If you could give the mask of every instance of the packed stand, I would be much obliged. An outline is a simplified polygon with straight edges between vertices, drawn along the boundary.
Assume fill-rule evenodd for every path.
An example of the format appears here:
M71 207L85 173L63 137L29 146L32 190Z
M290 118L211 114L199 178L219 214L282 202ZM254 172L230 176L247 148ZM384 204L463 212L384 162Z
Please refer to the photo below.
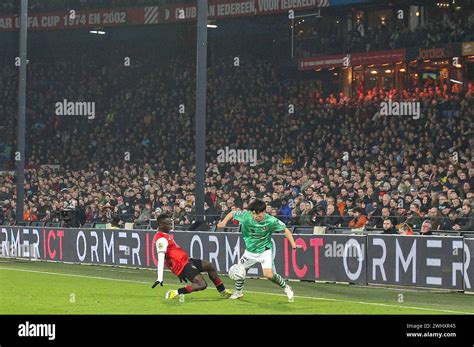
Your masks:
M268 204L268 212L293 225L363 228L371 227L392 230L396 225L418 230L425 219L429 219L433 230L474 230L472 214L474 169L472 165L474 86L470 84L465 92L439 83L403 91L374 89L353 98L337 95L326 96L305 82L286 78L270 63L249 58L243 59L240 68L235 68L232 57L217 59L209 68L208 85L206 213L209 222L214 223L230 209L245 208L249 200L255 197L263 198ZM194 67L191 59L176 58L155 63L158 53L147 47L147 54L137 50L133 69L123 69L120 60L110 64L113 55L93 58L85 53L77 53L76 59L60 59L48 62L39 60L30 66L29 108L27 112L27 158L25 221L48 221L60 218L60 210L77 210L77 222L110 222L117 216L121 222L146 222L162 212L173 213L177 224L190 225L194 220ZM14 130L17 85L11 68L4 66L2 76L6 103L1 105L2 125ZM77 100L94 100L97 106L95 118L55 116L53 105L62 99ZM420 118L381 116L378 110L381 100L419 100L422 110ZM13 177L5 174L0 177L0 218L8 222L14 219L15 202ZM217 150L227 147L239 149L257 149L258 165L217 163ZM10 132L9 147L14 148L14 132ZM59 169L42 167L41 164L60 165ZM289 105L293 105L295 112L289 114Z
M295 43L296 56L301 58L317 55L327 55L341 53L364 52L395 49L415 47L430 47L452 43L468 42L474 40L474 10L465 7L463 11L453 12L441 11L432 13L426 23L411 30L405 20L399 20L395 16L374 26L355 25L353 29L346 32L342 32L340 20L324 21L316 21L313 26L305 25L300 29L296 25ZM336 45L333 43L343 41L344 45Z

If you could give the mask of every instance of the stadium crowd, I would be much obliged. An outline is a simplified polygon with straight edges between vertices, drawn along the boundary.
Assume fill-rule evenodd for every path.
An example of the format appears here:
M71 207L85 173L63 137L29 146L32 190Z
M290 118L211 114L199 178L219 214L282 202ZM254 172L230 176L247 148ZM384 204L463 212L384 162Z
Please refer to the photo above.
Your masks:
M267 202L269 212L291 225L393 228L396 224L419 230L424 220L429 219L433 230L473 230L473 200L474 168L472 164L474 87L471 83L464 92L441 81L405 91L373 89L352 98L341 95L325 95L305 81L285 78L271 63L243 57L240 67L233 66L233 57L216 59L209 68L208 85L206 215L209 223L215 223L222 214L237 208L245 208L250 199L258 197ZM159 48L142 47L134 52L133 68L124 68L119 48L97 57L72 51L74 59L55 58L43 61L38 56L30 65L28 99L26 197L24 219L30 221L48 221L57 219L62 209L77 210L79 222L135 222L146 222L163 212L173 213L177 224L185 225L194 222L194 80L192 57L156 62ZM16 85L14 68L4 66L1 76L6 103L0 105L3 125L10 129L15 128ZM54 115L54 104L64 99L96 102L96 118ZM15 218L14 176L3 173L0 177L0 218L7 222ZM406 100L421 102L421 118L380 115L380 102L390 100L397 101ZM238 149L256 149L258 164L218 162L217 150L227 147ZM5 140L14 148L14 132Z
M471 8L463 11L454 12L442 11L438 13L434 12L427 22L411 30L406 22L398 19L394 16L374 26L365 26L361 24L343 34L340 31L340 21L315 23L312 27L308 26L302 30L297 29L296 40L296 55L300 57L308 57L317 54L328 54L375 51L414 47L430 47L452 43L474 41L474 12ZM334 45L333 42L343 41L344 45Z

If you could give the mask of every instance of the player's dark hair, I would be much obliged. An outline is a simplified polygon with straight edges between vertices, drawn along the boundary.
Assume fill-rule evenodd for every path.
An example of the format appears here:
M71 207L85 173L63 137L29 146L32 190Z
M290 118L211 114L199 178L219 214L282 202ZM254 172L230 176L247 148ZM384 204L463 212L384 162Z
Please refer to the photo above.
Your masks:
M167 214L160 214L157 218L157 223L160 224L164 219L169 218L171 217Z
M253 212L260 213L265 211L266 209L266 205L264 201L259 199L254 199L248 206L248 210Z

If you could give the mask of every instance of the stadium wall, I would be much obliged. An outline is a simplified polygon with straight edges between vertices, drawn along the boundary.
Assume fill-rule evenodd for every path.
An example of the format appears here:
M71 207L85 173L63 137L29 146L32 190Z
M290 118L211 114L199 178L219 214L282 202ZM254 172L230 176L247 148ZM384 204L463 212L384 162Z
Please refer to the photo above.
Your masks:
M293 251L283 234L273 234L275 269L286 278L297 280L343 282L362 284L377 284L422 287L473 292L474 274L474 239L446 236L353 235L295 235L295 241L303 247ZM6 258L10 257L64 262L126 266L141 268L156 268L157 259L154 244L155 232L145 230L69 229L22 227L0 227L0 257ZM173 233L176 242L187 251L190 257L202 258L213 262L220 273L226 273L232 264L236 263L245 250L243 240L240 233L178 231ZM256 266L248 271L248 276L261 276L261 268Z

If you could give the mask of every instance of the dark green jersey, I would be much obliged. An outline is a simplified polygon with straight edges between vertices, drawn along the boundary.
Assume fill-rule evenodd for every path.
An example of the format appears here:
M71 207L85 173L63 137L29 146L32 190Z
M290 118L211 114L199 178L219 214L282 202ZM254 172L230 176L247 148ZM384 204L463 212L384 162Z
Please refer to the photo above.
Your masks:
M272 232L277 232L284 231L286 227L284 223L278 219L268 214L266 214L265 218L260 222L255 221L251 211L235 211L233 217L241 223L241 230L247 250L253 253L262 253L267 249L272 249L273 247L271 236Z

